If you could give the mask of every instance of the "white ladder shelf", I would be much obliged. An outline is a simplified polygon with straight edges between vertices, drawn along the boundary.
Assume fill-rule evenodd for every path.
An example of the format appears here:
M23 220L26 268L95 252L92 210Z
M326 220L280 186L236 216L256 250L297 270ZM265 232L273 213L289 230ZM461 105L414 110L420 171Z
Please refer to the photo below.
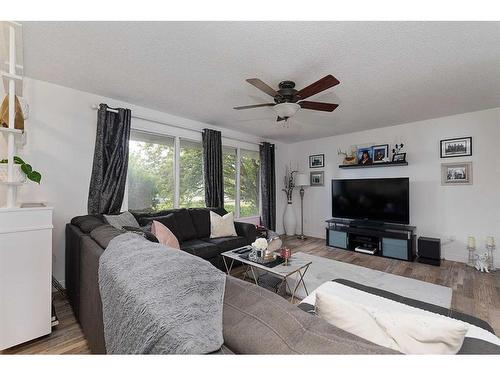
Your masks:
M7 193L6 208L12 208L16 207L17 201L17 190L21 183L14 181L14 158L18 144L15 139L23 136L21 144L25 141L24 132L15 128L15 96L21 96L22 92L23 76L17 73L23 71L23 67L17 64L17 54L22 53L22 46L21 37L22 27L19 23L11 22L2 22L1 27L7 30L8 42L8 62L5 64L8 65L8 71L0 71L4 84L5 90L8 94L9 102L9 119L8 128L0 127L0 133L6 135L7 139L7 180L2 182L7 188Z

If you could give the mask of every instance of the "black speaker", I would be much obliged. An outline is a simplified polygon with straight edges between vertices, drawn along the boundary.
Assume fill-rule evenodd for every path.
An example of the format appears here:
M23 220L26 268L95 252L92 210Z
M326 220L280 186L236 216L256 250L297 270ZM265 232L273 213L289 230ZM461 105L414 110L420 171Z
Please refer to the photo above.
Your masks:
M441 244L439 238L419 237L418 240L418 262L433 265L440 266L441 254Z

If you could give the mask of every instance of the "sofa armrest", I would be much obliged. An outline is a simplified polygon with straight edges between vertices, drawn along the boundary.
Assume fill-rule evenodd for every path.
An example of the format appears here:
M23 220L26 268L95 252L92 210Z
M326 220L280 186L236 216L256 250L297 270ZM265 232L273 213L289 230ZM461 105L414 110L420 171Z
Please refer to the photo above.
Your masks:
M237 234L246 238L247 242L247 244L250 244L254 242L256 238L256 230L255 225L249 223L239 222L235 221L234 223L236 231Z

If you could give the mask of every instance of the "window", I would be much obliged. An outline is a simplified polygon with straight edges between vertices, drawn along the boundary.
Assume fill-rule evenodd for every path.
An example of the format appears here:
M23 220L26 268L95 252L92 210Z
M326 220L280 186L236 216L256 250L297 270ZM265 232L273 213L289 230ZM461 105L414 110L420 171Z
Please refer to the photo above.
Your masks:
M260 190L260 162L259 153L255 151L241 150L240 165L240 217L258 216L260 212L259 202Z
M164 135L154 134L133 130L129 144L129 160L127 184L128 202L128 209L142 211L157 211L180 207L184 208L205 207L205 197L203 163L203 151L201 142L183 139ZM234 213L235 217L242 218L260 215L260 161L258 152L231 147L223 146L223 157L224 203L226 211Z
M180 182L179 203L179 207L187 208L198 207L205 207L204 177L203 172L203 157L202 146L200 142L189 141L181 139L180 144Z
M224 208L229 212L236 213L236 205L235 207L236 199L236 169L237 153L235 148L223 147L223 170L224 192Z
M156 211L166 209L173 208L174 196L174 138L159 136L133 131L131 135L131 139L129 143L128 186L128 208L134 210L151 210Z

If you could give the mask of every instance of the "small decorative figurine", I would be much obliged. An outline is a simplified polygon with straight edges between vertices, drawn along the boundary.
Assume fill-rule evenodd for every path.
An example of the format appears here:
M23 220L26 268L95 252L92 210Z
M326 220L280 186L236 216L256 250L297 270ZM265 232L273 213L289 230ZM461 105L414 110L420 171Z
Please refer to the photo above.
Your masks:
M489 258L487 253L483 253L485 254L479 255L477 256L475 264L475 267L478 271L483 272L489 273Z

